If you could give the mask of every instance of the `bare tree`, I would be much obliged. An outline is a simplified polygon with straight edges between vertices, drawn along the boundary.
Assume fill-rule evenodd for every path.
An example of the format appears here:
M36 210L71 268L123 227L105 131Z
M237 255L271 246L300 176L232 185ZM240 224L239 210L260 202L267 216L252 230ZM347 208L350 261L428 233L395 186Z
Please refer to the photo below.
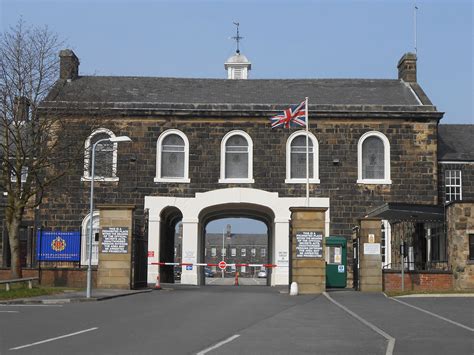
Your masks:
M59 38L46 27L29 27L21 19L15 27L10 28L0 35L0 128L1 132L0 153L2 172L0 179L0 187L6 196L5 223L8 234L11 256L11 277L16 278L22 276L20 253L19 228L27 211L41 204L44 190L67 173L79 158L83 158L83 142L77 139L69 139L64 119L59 112L49 112L41 106L42 102L58 83L59 71L59 50L63 43ZM66 151L75 153L64 155Z

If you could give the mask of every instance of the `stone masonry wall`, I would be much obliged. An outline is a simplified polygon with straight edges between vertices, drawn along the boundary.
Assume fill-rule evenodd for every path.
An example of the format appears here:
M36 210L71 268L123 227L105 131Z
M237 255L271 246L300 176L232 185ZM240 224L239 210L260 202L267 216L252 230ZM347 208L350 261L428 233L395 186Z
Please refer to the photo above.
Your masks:
M448 258L454 277L454 285L457 290L474 290L474 256L469 254L469 235L474 233L474 202L470 202L456 202L452 203L447 206L447 221L448 239L447 244L448 254Z
M95 189L95 204L135 204L138 217L143 213L144 196L166 196L194 197L195 193L230 187L246 187L280 193L280 197L305 196L305 184L286 184L286 141L294 129L271 129L267 118L247 118L238 117L212 118L187 116L151 117L118 117L105 127L110 129L117 135L129 135L134 143L120 143L118 149L117 175L120 182L98 182ZM398 202L437 204L437 167L436 162L437 140L437 123L435 119L423 121L406 120L398 118L370 119L330 118L319 117L313 120L310 130L319 141L319 168L320 184L311 184L310 196L330 198L330 234L346 236L350 240L352 227L356 225L359 218L375 207L385 202ZM83 162L79 161L75 171L49 190L41 208L41 221L44 227L66 230L80 230L83 218L88 214L90 182L82 182ZM379 131L386 135L390 143L392 185L357 185L357 147L359 138L368 131ZM228 131L242 130L249 134L253 141L253 165L255 184L219 184L221 140ZM190 146L189 161L189 171L190 183L155 183L157 143L158 136L168 129L179 129L188 137ZM87 137L91 132L85 131L81 122L88 117L70 117L70 128L77 132L78 137ZM334 165L333 159L338 159L340 164ZM349 249L348 259L352 259L352 253ZM352 249L352 242L347 246Z

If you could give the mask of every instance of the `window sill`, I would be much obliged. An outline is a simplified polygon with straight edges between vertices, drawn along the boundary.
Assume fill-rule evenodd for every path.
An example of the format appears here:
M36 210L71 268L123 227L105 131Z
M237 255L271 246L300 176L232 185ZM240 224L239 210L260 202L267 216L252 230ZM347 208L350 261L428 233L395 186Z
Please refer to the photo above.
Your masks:
M253 179L243 179L236 178L232 179L220 179L219 178L218 183L226 184L224 183L253 183L256 181Z
M359 184L373 185L378 184L384 184L388 185L392 184L392 180L388 179L358 179L357 182Z
M190 183L190 179L188 178L161 178L155 177L154 180L155 183Z
M306 184L307 180L308 179L285 179L285 183L288 184ZM315 184L319 184L320 183L320 179L315 179L311 178L310 180L309 178L309 183Z
M94 178L94 182L99 182L103 181L108 182L117 182L119 181L119 177L105 177L95 176ZM88 176L83 176L82 178L81 176L81 181L85 181L85 182L93 180Z

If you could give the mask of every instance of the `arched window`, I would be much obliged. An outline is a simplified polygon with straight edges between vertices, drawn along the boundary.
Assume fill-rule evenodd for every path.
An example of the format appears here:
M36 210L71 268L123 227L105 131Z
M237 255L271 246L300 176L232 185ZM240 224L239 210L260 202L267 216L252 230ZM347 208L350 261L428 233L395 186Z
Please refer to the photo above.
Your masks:
M224 136L221 143L221 171L219 183L253 183L253 143L251 137L246 133L242 131L231 131Z
M81 265L88 265L89 245L90 218L90 213L83 220L82 224L81 249ZM98 238L98 234L100 229L99 216L99 211L93 211L93 233L92 250L92 254L91 265L98 265L98 244L99 246Z
M95 165L94 178L95 180L110 181L118 181L118 177L116 176L117 166L117 143L113 143L105 141L98 144L95 150ZM91 180L92 147L99 139L114 138L115 134L111 131L105 128L101 128L94 131L87 139L85 145L84 174L82 180Z
M366 132L359 140L358 145L358 183L367 184L391 184L390 171L390 145L386 135L376 131Z
M178 182L189 183L190 181L188 174L189 150L189 143L185 134L179 130L171 129L162 133L158 139L157 144L157 165L155 182Z
M306 131L296 131L288 137L286 148L286 183L306 183ZM308 133L309 178L311 183L319 183L319 166L318 162L319 158L319 145L317 139L312 133Z

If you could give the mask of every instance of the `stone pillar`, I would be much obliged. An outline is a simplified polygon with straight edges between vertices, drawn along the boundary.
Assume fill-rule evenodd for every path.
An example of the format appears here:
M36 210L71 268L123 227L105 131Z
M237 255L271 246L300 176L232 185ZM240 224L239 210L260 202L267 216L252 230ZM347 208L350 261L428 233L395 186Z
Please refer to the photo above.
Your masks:
M195 264L198 262L199 248L198 241L199 229L199 225L198 220L190 219L184 219L183 217L182 223L183 227L182 246L182 262ZM195 285L199 285L199 280L197 266L193 265L191 270L188 270L185 265L182 268L181 280L181 284Z
M159 274L160 268L157 264L153 265L152 263L158 263L160 260L160 248L159 250L160 242L160 216L150 213L148 223L148 257L147 280L147 285L155 285L157 278Z
M382 280L382 268L381 245L381 219L370 218L360 220L360 226L359 243L360 247L359 256L359 287L360 291L375 292L381 292L383 287Z
M131 264L132 242L133 214L134 206L128 205L100 205L96 207L100 210L100 224L99 255L97 279L97 288L104 288L131 289Z
M272 263L279 265L274 269L272 270L271 277L271 286L282 285L288 285L289 281L289 256L290 258L289 249L289 222L288 218L284 219L275 219L274 224L273 234L274 238L273 249L273 258Z
M291 271L291 282L298 282L299 294L316 294L324 292L326 288L326 268L324 256L325 250L324 244L325 232L325 213L327 208L295 207L290 209L291 213L291 224L292 228L291 237L292 252Z

